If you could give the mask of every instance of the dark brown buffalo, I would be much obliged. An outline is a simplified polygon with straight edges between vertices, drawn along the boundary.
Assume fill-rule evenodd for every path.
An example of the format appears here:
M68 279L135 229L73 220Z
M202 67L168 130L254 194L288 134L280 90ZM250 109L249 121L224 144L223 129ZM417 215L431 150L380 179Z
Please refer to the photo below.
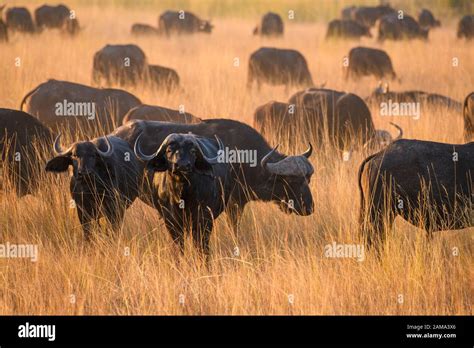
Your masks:
M36 23L38 30L47 29L58 29L70 35L76 35L80 31L80 27L77 19L72 14L70 9L66 6L61 4L56 6L44 5L37 8L34 13Z
M140 105L133 108L127 113L123 119L123 125L130 121L133 120L161 121L177 123L197 123L201 121L201 119L189 113L183 112L159 106L145 105Z
M441 26L441 22L435 18L431 11L427 9L422 9L418 17L418 22L422 28L432 28L439 27Z
M98 222L101 217L105 217L112 226L113 230L118 230L123 221L125 212L138 196L142 183L143 164L135 156L133 150L128 143L119 138L112 136L101 137L88 141L76 142L66 149L62 149L60 143L60 134L54 142L55 157L48 161L46 165L46 172L65 172L72 166L72 174L70 182L70 193L76 204L78 217L83 229L86 241L90 239L93 223Z
M218 155L219 151L224 151L224 145L217 139L206 138L192 134L178 134L174 133L167 136L156 152L150 155L146 155L141 152L140 139L138 139L134 148L136 156L147 163L147 169L152 173L160 173L159 180L158 204L157 209L174 241L179 247L181 252L184 252L184 238L186 231L190 231L195 245L208 261L210 253L209 243L214 221L225 210L227 194L231 176L229 164L220 162Z
M156 88L165 90L170 93L178 89L180 81L179 76L175 70L170 68L165 67L156 65L148 65L148 75L152 86Z
M250 91L255 81L259 90L263 82L271 85L300 86L306 87L314 84L305 58L301 53L295 50L274 48L267 47L263 47L252 53L249 60L248 71L247 87Z
M146 78L148 70L147 60L145 54L140 47L133 44L127 45L107 45L94 54L93 65L92 80L95 85L100 85L103 79L108 87L115 83L121 86L132 85L142 81Z
M365 47L356 47L351 49L348 56L349 60L349 64L345 71L345 79L351 78L356 79L365 76L374 75L378 80L383 79L386 75L393 79L397 77L390 58L385 51L377 49Z
M50 130L46 127L36 118L24 112L20 111L2 108L0 111L0 138L1 168L2 174L0 180L1 186L5 189L8 187L21 197L27 194L34 194L39 186L39 175L44 160L40 154L47 148L47 144L52 141L52 136Z
M231 175L230 181L232 185L229 189L225 199L228 203L226 209L231 225L236 229L245 206L248 202L256 200L276 202L285 213L295 213L299 215L310 215L313 211L313 202L309 182L314 170L308 159L311 154L311 149L299 156L287 156L270 147L264 138L252 127L237 121L225 119L208 119L196 124L184 124L150 121L132 121L117 129L113 134L123 139L133 146L141 133L140 146L143 153L151 154L156 152L167 136L173 133L190 133L212 139L217 135L222 141L228 150L243 151L243 155L240 160L233 161L229 156ZM159 185L153 182L153 176L148 176L149 192L145 192L140 198L149 204L157 206L158 199ZM247 161L250 155L253 160Z
M35 28L32 17L28 9L24 7L12 7L7 9L5 17L5 21L7 26L9 30L14 31L29 33L35 33Z
M474 15L466 15L459 21L457 31L457 38L461 39L462 38L468 39L469 40L474 38Z
M434 93L430 93L423 91L411 90L413 91L390 91L387 83L383 89L381 83L365 101L369 104L379 104L383 102L387 103L390 101L400 103L419 103L423 106L436 107L451 109L457 112L461 112L462 108L462 103L446 96Z
M372 37L371 33L369 28L364 26L353 20L342 20L336 19L331 21L328 25L328 29L327 31L326 38L354 38L358 39L363 36Z
M253 35L270 36L282 36L284 32L284 25L281 16L277 14L272 12L267 12L262 18L261 22L253 31Z
M465 98L463 106L464 132L465 142L466 140L466 142L470 140L474 137L474 92L472 92Z
M358 175L361 205L360 210L360 218L361 233L366 239L368 245L376 244L378 247L390 229L396 216L400 216L411 223L424 229L430 234L435 231L466 228L474 225L474 142L463 145L440 143L416 140L400 140L393 143L385 150L368 157L361 164Z
M136 36L155 36L159 34L159 32L158 28L156 28L150 25L146 24L136 23L137 24L133 24L131 29L131 33Z
M47 126L55 129L64 127L73 133L81 128L89 134L104 134L122 123L123 118L128 111L138 105L142 104L140 100L128 92L117 89L99 89L75 83L55 80L50 80L37 86L24 97L21 103L20 109L24 110L36 117Z
M429 29L423 29L414 18L408 15L404 14L401 20L396 13L391 15L387 15L381 18L379 22L378 33L378 40L382 41L385 40L420 39L426 40L428 37Z
M202 20L192 13L185 11L166 11L160 15L158 23L158 27L161 33L168 36L172 34L190 34L199 32L208 33L212 33L213 25L207 20Z
M396 14L396 10L387 5L380 5L375 7L359 7L355 8L352 12L352 19L356 21L360 24L364 26L369 28L375 25L376 21L382 17L386 15L392 14Z
M296 109L295 117L288 117L295 125L291 129L295 131L294 137L306 135L310 140L315 138L319 146L323 146L326 142L340 150L351 150L363 144L367 148L372 149L386 146L394 140L387 130L376 130L368 107L362 99L355 94L326 89L310 88L303 91L298 92L289 99L289 105L294 105ZM393 124L399 131L398 139L402 137L403 131L397 125ZM276 129L284 125L272 125Z

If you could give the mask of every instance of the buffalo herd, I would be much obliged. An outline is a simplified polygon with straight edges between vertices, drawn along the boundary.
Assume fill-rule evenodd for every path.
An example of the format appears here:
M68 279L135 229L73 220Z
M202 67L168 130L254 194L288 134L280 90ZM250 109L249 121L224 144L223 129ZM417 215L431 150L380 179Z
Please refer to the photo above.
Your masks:
M382 84L364 100L356 94L315 86L306 58L297 50L263 47L250 54L247 72L247 89L249 94L263 85L293 87L300 89L286 101L270 101L256 108L252 126L231 119L205 119L180 110L144 104L128 91L109 87L142 85L172 93L180 88L179 74L173 69L151 64L141 48L134 44L122 45L105 45L92 58L92 86L51 79L42 83L26 94L20 104L20 110L0 109L0 145L2 152L2 189L10 185L19 197L37 192L43 171L55 173L71 171L70 190L86 240L91 239L94 223L104 216L114 230L121 227L126 210L138 198L157 210L173 240L183 252L185 231L190 230L195 245L207 259L210 253L209 241L214 220L223 212L236 233L245 207L251 201L275 202L283 212L306 216L313 213L314 205L309 183L315 171L310 159L313 149L332 148L341 154L362 151L370 155L360 165L358 179L360 195L360 234L369 246L380 244L397 215L429 232L474 226L473 207L474 143L470 142L474 136L474 93L469 94L462 103L445 96L422 91L389 91L388 83ZM392 122L399 134L394 138L388 130L376 129L368 106L390 101L417 102L423 105L448 108L463 116L465 144L451 144L402 139L404 130ZM340 18L329 22L326 39L372 37L370 28L377 27L378 40L428 39L428 32L442 24L428 9L422 9L417 19L387 5L371 7L347 7L342 10ZM80 27L73 11L63 5L53 6L45 5L36 9L33 17L25 7L0 8L5 14L0 20L0 41L8 41L9 32L35 33L54 28L72 35L79 33ZM386 51L359 46L350 50L343 77L357 81L364 76L373 76L377 79L400 79ZM159 16L157 26L139 23L132 25L132 34L164 36L211 33L214 25L187 11L166 11ZM285 34L283 19L277 13L267 12L253 31L254 35L269 36L276 40ZM458 39L474 39L474 15L460 19L457 32ZM307 150L297 155L286 154L268 144L286 142L296 148L302 143L309 143ZM61 139L64 132L93 138L63 146Z

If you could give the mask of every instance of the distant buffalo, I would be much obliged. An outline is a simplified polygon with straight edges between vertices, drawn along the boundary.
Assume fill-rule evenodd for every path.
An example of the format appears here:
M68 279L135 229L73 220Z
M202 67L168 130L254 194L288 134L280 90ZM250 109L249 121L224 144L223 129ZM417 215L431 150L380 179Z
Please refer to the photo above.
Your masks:
M122 119L129 110L138 105L142 104L140 100L128 92L117 89L99 89L75 83L55 80L50 80L37 86L23 98L20 108L35 116L48 127L56 128L64 126L72 132L79 129L83 129L92 134L103 133L103 131L109 131L118 125L122 124Z
M418 17L418 22L422 28L433 28L441 26L441 22L435 18L431 11L426 9L422 9Z
M9 30L14 31L29 33L35 33L35 28L32 17L28 9L24 7L12 7L7 9L5 17L6 24Z
M90 240L94 221L98 222L101 217L105 217L114 230L118 230L123 222L125 212L138 196L142 182L143 165L137 160L132 149L126 141L113 136L102 137L87 141L76 142L63 150L60 144L60 134L54 142L55 157L48 161L46 165L46 172L66 172L70 166L73 172L70 181L70 193L76 205L78 217L83 229L86 240Z
M1 166L2 174L0 180L1 186L5 189L8 187L12 188L17 195L21 197L27 194L34 194L39 187L39 175L43 162L40 154L47 148L47 144L52 141L52 135L49 129L45 126L36 118L24 112L20 111L2 108L0 111L0 140Z
M70 35L75 35L80 31L80 27L78 21L72 14L71 10L67 6L63 5L52 6L48 5L44 5L37 8L34 13L36 24L39 30L46 29L58 29Z
M346 80L350 77L356 79L362 76L374 75L378 80L385 78L385 76L389 76L390 78L395 79L396 75L390 58L385 51L377 49L365 47L355 47L350 50L348 58L349 58L349 64L345 71L346 72L345 76Z
M145 105L140 105L133 108L127 113L123 119L123 125L132 120L164 121L168 122L181 123L197 123L201 121L201 119L189 113L183 112L178 111L159 106Z
M132 85L136 84L146 78L148 66L145 54L140 47L133 44L127 45L107 45L95 53L93 60L93 67L92 80L95 85L100 85L102 80L105 80L106 85L110 85L116 83L121 86Z
M336 19L329 22L326 38L334 38L332 37L341 38L359 38L363 36L372 37L371 33L369 28L362 25L355 21L351 20L342 20Z
M419 103L426 106L444 108L452 109L453 111L460 112L462 108L462 103L449 97L439 94L416 90L406 91L390 91L387 83L383 89L381 83L366 100L370 104L379 104L383 102L388 103L389 101L399 103Z
M363 100L354 94L319 88L310 88L303 91L298 92L291 97L288 103L271 102L257 108L254 115L254 123L256 128L266 134L275 134L282 137L279 141L286 139L290 141L294 138L310 140L315 139L319 146L323 146L326 142L340 150L350 150L360 144L370 148L378 148L386 146L393 140L390 134L384 130L376 130L369 109ZM399 138L403 134L400 129Z
M284 32L284 26L283 21L280 15L272 12L268 12L263 16L260 24L254 29L253 33L254 35L269 36L282 36Z
M426 40L428 37L429 29L425 29L421 27L417 21L412 17L408 15L404 14L403 18L399 19L397 14L393 14L391 15L387 15L381 18L379 22L378 33L378 40L382 41L387 39L391 40L414 39L422 39Z
M474 15L466 15L458 22L457 36L459 39L464 38L469 40L474 38Z
M136 36L155 36L159 34L159 29L147 24L137 23L133 24L131 29L131 33Z
M166 11L160 15L158 23L158 27L160 32L168 36L172 34L190 34L199 32L208 33L212 33L213 25L207 20L202 20L192 13L185 11Z
M466 142L470 140L474 137L474 92L471 92L465 99L463 107L464 130L464 134Z
M306 60L302 54L295 50L263 47L252 53L249 60L248 71L247 88L251 89L255 81L259 89L263 82L271 85L300 86L312 86L313 82Z
M360 166L358 177L361 204L359 220L362 234L366 239L368 245L380 246L389 232L396 217L400 216L411 223L424 229L430 234L434 231L460 229L474 226L474 190L474 142L463 145L414 140L400 140L391 144L388 148L365 159Z
M374 7L359 7L355 8L352 12L352 19L356 21L362 25L369 28L375 25L376 21L386 15L396 14L396 10L387 5L381 5Z
M178 89L180 82L179 76L176 71L170 68L165 67L156 65L148 65L148 74L150 81L151 85L156 88L165 90L169 93L174 91Z

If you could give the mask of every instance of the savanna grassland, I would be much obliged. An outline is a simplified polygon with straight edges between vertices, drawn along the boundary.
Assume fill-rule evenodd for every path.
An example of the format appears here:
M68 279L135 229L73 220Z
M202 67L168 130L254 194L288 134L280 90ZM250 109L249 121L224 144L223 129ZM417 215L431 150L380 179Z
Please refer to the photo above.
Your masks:
M316 149L312 159L315 171L310 184L316 205L314 214L307 217L285 215L271 203L251 203L246 208L239 233L234 235L223 214L216 222L211 241L212 255L209 268L200 262L190 240L186 246L186 256L179 257L165 228L156 211L137 200L127 212L123 228L115 235L102 224L91 245L86 245L75 210L71 208L67 175L43 174L43 184L37 195L18 199L13 193L2 192L0 204L0 242L37 244L39 252L37 263L26 259L0 259L0 314L396 314L471 314L474 289L474 229L439 232L429 241L421 230L398 218L380 260L368 252L364 261L324 258L324 246L333 242L354 244L361 242L357 229L359 194L357 187L357 168L367 153L357 152L347 161L342 161L335 151ZM245 91L248 56L262 45L297 49L305 56L316 85L326 82L327 88L349 91L366 98L378 84L374 78L344 82L342 61L352 47L359 45L383 48L391 57L400 80L389 84L392 90L422 90L446 95L461 101L474 87L474 49L471 43L455 39L456 16L435 7L434 12L443 22L443 27L431 31L429 41L389 42L378 44L375 38L358 41L325 41L327 18L305 21L285 19L286 31L282 39L262 39L251 35L261 4L247 11L243 9L234 17L230 14L212 17L215 28L212 34L169 38L135 38L130 35L131 24L141 22L156 25L159 14L166 8L176 8L169 1L123 6L121 2L72 2L84 31L74 39L64 37L54 31L35 36L13 35L9 43L0 45L0 107L18 109L23 96L35 86L50 78L91 84L92 55L106 44L136 43L144 50L150 63L172 67L178 71L184 90L171 96L141 87L127 89L145 103L177 109L180 104L193 114L205 118L225 117L252 124L253 109L270 100L286 101L295 90L265 86L259 91ZM389 122L396 122L404 128L404 137L462 144L463 124L461 114L440 109L423 109L420 119L405 117L381 117L377 107L371 107L376 127L394 131ZM328 15L336 16L340 8L349 2L321 1L305 2L303 10L317 12L319 4ZM208 1L183 2L206 19ZM307 146L302 142L292 149L283 143L281 149L287 153L302 152ZM276 10L285 15L292 4L277 1ZM418 10L417 2L407 2L410 11ZM25 5L34 11L35 6L24 2L8 2ZM272 9L273 2L266 1L266 10ZM226 7L226 1L219 1L219 6ZM453 57L460 63L453 67Z

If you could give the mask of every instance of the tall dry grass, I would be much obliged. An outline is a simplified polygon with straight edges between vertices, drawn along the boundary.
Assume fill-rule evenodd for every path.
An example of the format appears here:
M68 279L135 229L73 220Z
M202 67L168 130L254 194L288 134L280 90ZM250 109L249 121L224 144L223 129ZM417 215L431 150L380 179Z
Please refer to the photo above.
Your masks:
M434 240L427 240L422 231L401 220L397 220L380 261L368 253L363 263L352 259L332 259L324 257L324 246L331 243L360 243L357 227L358 208L357 169L365 154L357 153L345 163L334 153L316 150L312 161L316 170L311 183L316 212L308 217L287 216L272 204L252 203L247 206L239 234L234 236L222 215L216 222L211 242L213 252L210 269L200 263L190 241L186 246L186 256L178 257L162 222L155 211L139 201L128 210L123 228L118 234L112 234L104 224L95 231L96 241L86 246L75 210L71 209L67 175L43 174L43 185L37 195L18 199L11 193L2 193L0 204L0 242L39 244L39 258L36 263L19 259L0 259L0 314L472 314L473 280L473 229L436 233ZM248 94L245 89L248 56L261 45L299 49L305 56L316 84L327 81L327 87L354 92L365 98L378 82L370 78L345 83L342 76L342 60L351 47L361 44L386 49L403 84L393 83L392 89L418 89L444 94L460 100L472 90L474 75L474 50L465 42L455 40L454 24L432 31L429 42L388 42L380 46L373 38L354 41L324 41L325 24L288 24L284 39L260 39L251 35L255 19L215 19L215 32L211 35L171 38L132 38L128 32L133 22L155 23L158 13L133 8L128 10L84 6L77 9L85 31L76 39L64 38L53 32L33 37L15 35L9 44L1 46L0 57L1 74L0 97L2 107L18 108L23 94L50 77L90 84L93 53L108 43L136 43L145 51L150 62L175 68L180 75L184 93L166 96L143 88L131 89L143 102L175 108L183 104L187 111L202 117L228 117L252 124L253 109L270 100L286 101L290 95L281 87L266 87ZM420 119L381 117L377 109L372 108L373 117L377 127L391 129L387 122L393 121L404 127L406 137L457 143L462 143L462 119L460 114L439 109L423 110ZM289 153L303 151L305 143L292 147L282 146ZM459 57L459 67L452 67L452 57ZM21 66L15 67L16 57L21 58ZM233 58L239 58L240 65L235 67ZM453 247L459 250L458 256L453 255Z

